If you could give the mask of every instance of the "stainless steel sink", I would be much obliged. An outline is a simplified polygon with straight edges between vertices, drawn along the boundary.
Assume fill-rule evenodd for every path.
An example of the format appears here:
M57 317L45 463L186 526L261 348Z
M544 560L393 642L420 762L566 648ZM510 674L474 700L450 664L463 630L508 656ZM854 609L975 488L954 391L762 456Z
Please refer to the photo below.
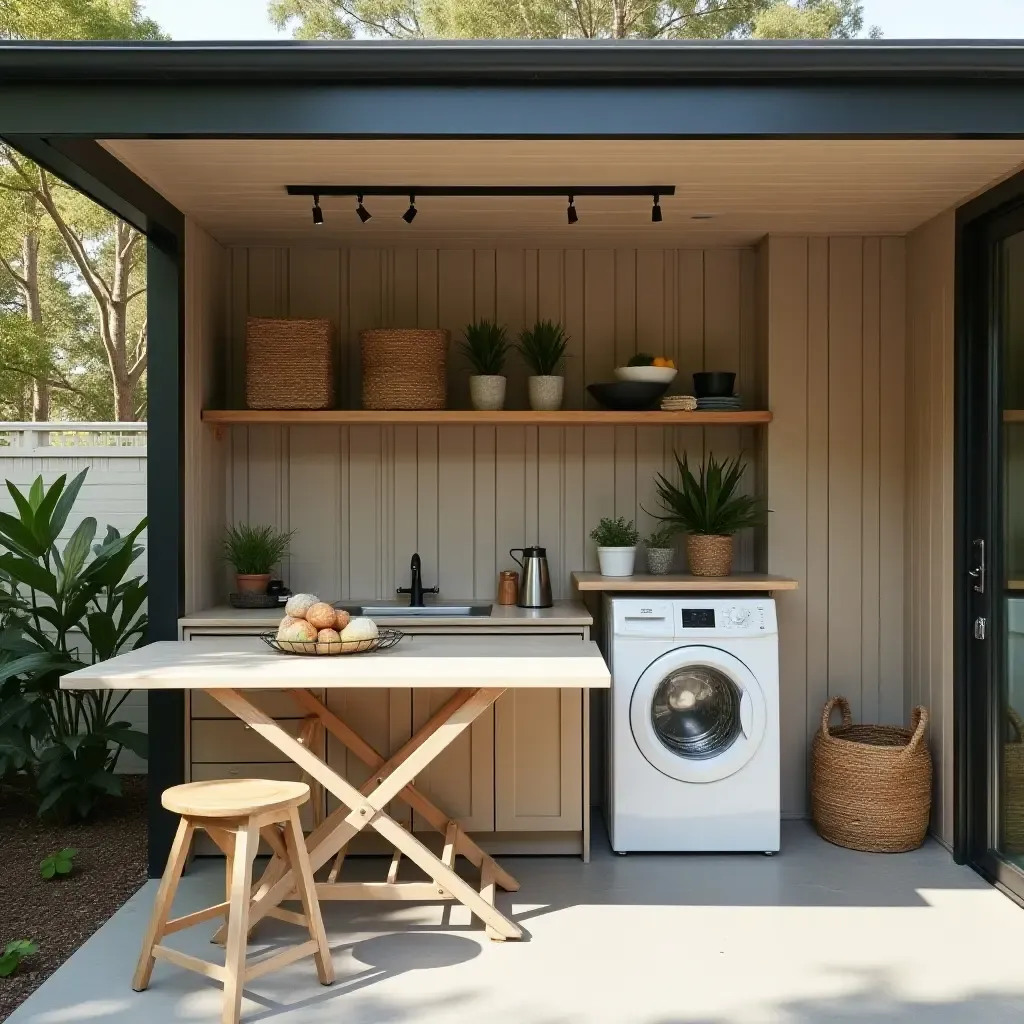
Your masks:
M349 611L349 615L360 615L372 618L405 617L426 618L487 616L491 614L491 604L449 603L430 603L420 607L412 607L407 604L395 602L384 602L362 605L352 605L341 602L334 606Z

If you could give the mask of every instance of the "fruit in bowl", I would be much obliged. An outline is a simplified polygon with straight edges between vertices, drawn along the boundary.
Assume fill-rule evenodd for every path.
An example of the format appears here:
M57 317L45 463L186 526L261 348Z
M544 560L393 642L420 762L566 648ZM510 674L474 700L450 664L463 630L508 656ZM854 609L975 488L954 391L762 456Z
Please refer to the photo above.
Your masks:
M623 381L670 384L678 373L673 360L663 356L655 356L645 353L639 353L630 359L626 366L616 368L614 372L617 379Z

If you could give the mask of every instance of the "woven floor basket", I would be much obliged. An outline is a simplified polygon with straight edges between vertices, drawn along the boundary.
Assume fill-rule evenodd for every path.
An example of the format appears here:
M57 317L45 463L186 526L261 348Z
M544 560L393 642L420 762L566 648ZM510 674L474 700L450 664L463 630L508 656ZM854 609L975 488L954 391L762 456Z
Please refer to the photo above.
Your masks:
M334 404L334 331L330 319L249 318L247 322L246 345L246 404L249 409L328 409Z
M812 753L811 805L815 828L824 839L841 847L870 852L903 852L918 848L924 842L930 814L932 783L932 762L925 737L929 716L925 707L914 708L912 729L878 725L853 725L849 704L844 697L834 697L825 704L820 731L815 736ZM831 728L829 723L834 707L842 709L843 726Z
M403 329L373 329L360 332L362 363L362 408L378 410L429 410L444 409L446 402L446 357L449 344L449 332L445 330Z
M1003 790L1001 797L1003 848L1005 852L1017 854L1024 853L1024 719L1012 708L1007 708L1011 734L1003 747Z
M733 538L729 536L703 535L689 534L686 539L687 559L691 575L706 577L717 577L728 576L732 570L733 552Z

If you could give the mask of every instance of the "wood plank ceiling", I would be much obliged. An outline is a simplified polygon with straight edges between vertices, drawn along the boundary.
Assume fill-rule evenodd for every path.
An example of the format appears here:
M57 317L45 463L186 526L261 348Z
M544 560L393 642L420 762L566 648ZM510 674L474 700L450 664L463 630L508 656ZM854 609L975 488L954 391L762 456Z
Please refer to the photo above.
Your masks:
M750 244L766 234L901 235L1015 171L1024 163L1024 140L721 140L717 141L327 140L114 140L103 145L223 244L416 246L677 247ZM567 225L564 198L424 198L412 226L400 219L408 200L378 197L365 201L374 218L364 225L355 217L353 198L323 199L325 225L314 230L308 198L286 196L285 184L315 183L396 185L641 184L675 183L677 195L662 200L664 223L652 224L647 197L578 199L579 224Z

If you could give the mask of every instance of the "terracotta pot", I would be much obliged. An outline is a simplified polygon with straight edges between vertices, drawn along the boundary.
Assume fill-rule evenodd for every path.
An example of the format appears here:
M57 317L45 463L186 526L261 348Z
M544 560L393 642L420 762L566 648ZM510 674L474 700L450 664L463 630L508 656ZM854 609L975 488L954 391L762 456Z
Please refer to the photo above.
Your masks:
M551 375L545 376L534 375L528 378L528 387L530 407L535 411L555 411L561 408L564 389L564 377Z
M474 375L469 377L471 402L474 409L482 411L501 410L504 406L506 391L506 377L502 375Z
M241 593L254 593L265 594L269 583L271 579L271 573L263 574L236 574L235 578L237 591Z
M733 554L733 536L703 535L691 534L686 537L687 558L691 575L706 577L723 577L731 574Z
M655 548L647 547L646 552L647 563L649 573L653 575L665 575L670 572L675 553L674 548Z

